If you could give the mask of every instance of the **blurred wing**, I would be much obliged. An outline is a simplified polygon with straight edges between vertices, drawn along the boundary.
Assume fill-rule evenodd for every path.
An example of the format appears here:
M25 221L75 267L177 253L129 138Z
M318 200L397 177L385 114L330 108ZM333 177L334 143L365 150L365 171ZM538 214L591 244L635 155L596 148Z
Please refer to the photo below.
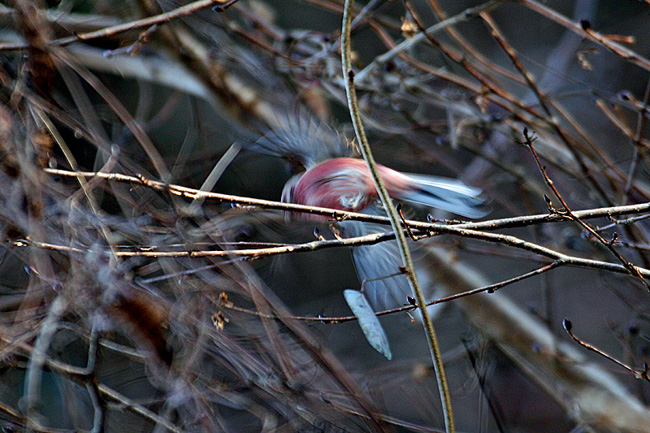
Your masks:
M254 142L243 146L248 150L260 153L284 158L293 163L298 163L308 168L322 161L338 157L349 156L353 153L349 144L331 127L306 116L294 116L288 115L283 119L279 119L277 125L265 133L263 137Z
M387 336L377 317L368 302L363 292L347 289L344 292L344 297L353 313L358 319L361 329L370 345L389 360L391 360L392 356Z
M416 181L418 188L404 194L399 198L410 202L447 211L470 218L478 218L486 215L489 211L484 200L481 196L481 190L476 188L470 187L455 179L415 174L407 174L410 178Z
M377 244L354 247L352 252L356 270L368 300L374 309L378 311L398 307L409 303L408 298L411 294L411 290L405 275L400 272L401 260L398 247L395 241L391 240ZM340 223L347 238L389 231L391 227L381 225L371 224L354 221L346 221Z

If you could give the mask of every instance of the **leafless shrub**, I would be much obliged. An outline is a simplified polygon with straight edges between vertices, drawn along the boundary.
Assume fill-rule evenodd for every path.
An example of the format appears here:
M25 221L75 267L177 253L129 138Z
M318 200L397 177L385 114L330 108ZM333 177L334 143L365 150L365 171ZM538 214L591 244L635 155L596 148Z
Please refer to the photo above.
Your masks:
M288 127L310 131L319 142L329 140L317 123L335 125L343 149L351 135L340 57L341 1L198 1L182 5L169 1L40 2L33 0L0 5L2 23L0 113L1 345L0 418L4 429L38 431L440 431L445 427L425 344L412 298L393 310L378 312L396 358L387 362L367 345L341 296L342 289L360 285L347 255L350 248L375 248L386 253L394 239L386 217L279 203L282 186L305 160L294 145L272 150L277 140L298 140L305 135L268 134ZM648 182L648 31L641 18L650 6L641 2L610 11L604 2L456 2L404 0L357 4L352 25L356 85L361 113L378 161L402 171L458 177L490 197L491 219L469 222L409 211L403 217L416 255L419 278L435 311L459 431L648 431L648 319L650 186ZM335 222L351 220L373 225L370 234L347 238ZM313 214L304 221L289 220L290 211Z

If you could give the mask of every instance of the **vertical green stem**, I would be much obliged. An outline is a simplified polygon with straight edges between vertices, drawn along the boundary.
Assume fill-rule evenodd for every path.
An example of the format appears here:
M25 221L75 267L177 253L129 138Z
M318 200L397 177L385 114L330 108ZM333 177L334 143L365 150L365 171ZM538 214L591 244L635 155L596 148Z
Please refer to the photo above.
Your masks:
M354 75L351 65L351 42L350 31L352 15L353 0L346 0L343 19L341 49L342 53L342 66L349 109L357 138L363 157L368 165L380 198L389 216L392 227L395 233L407 277L418 306L421 312L436 375L444 414L446 430L449 433L455 432L454 422L448 385L434 327L426 307L426 302L418 282L404 232L396 210L388 193L378 173L374 159L361 120L354 83Z

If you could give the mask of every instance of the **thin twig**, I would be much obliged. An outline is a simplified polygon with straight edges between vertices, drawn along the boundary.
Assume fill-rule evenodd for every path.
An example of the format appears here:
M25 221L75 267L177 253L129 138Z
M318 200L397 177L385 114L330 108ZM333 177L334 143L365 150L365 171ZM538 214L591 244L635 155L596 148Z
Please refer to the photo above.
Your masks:
M333 209L272 201L232 195L202 191L184 186L156 181L139 176L131 176L118 173L86 172L80 172L58 169L45 168L43 171L51 175L73 178L80 176L103 179L109 181L134 184L173 194L191 199L202 198L248 206L256 206L262 208L298 212L316 215L323 215L337 221L352 220L376 223L386 225L390 223L387 217L376 216ZM550 223L566 221L566 216L553 213L542 214L513 217L492 220L454 224L453 227L474 230L494 230L521 227L544 223ZM573 211L574 216L581 219L599 218L612 216L636 214L650 211L650 202L640 204L606 207ZM406 220L407 224L413 229L418 229L447 232L452 225L410 220Z
M564 264L560 259L542 267L515 277L496 283L429 301L426 306L436 305L485 292L490 294L504 287L551 270ZM357 316L336 316L338 317L324 316L313 317L305 316L289 316L284 319L293 320L297 320L309 322L318 322L328 324L337 324L357 320ZM235 306L232 302L228 301L226 296L222 294L220 302L222 308L237 312L270 319L278 320L281 318L276 315L268 315L266 316L258 311ZM375 316L381 316L394 314L402 312L410 312L416 309L417 305L406 305L382 311L375 312Z
M644 58L622 45L612 41L605 36L591 29L589 23L579 23L572 21L554 10L534 0L518 0L519 3L557 23L579 35L603 46L607 48L629 62L638 66L650 72L650 60Z
M630 274L637 276L650 291L650 283L647 282L637 267L623 257L613 246L613 241L607 241L591 226L575 216L547 173L545 168L542 163L534 148L533 143L535 139L525 128L523 132L525 140L525 144L529 147L542 174L547 184L557 198L561 203L563 207L562 213L568 218L578 223L593 236L603 245L608 248L617 259L622 263L625 268L629 270Z
M169 251L122 251L116 253L118 257L153 257L157 258L184 257L198 258L209 257L240 257L247 260L276 255L301 252L308 252L328 248L347 246L371 245L381 242L395 239L394 232L387 232L342 239L313 241L302 244L285 245L277 247L233 250ZM594 269L603 270L630 275L630 271L624 266L619 264L567 255L535 243L529 242L515 236L485 232L467 229L456 226L443 226L438 232L429 232L421 236L432 236L442 234L455 235L513 247L539 255L560 262L564 265ZM28 246L71 253L81 254L88 250L81 248L27 240L18 240L13 242L13 246L22 247ZM640 267L636 267L640 274L650 278L650 270ZM163 280L173 276L163 276L146 280L150 282ZM187 275L198 270L188 270L174 276ZM215 265L210 265L199 270L211 269Z
M455 433L455 427L450 394L441 354L434 327L426 306L426 302L418 281L404 232L397 212L379 174L362 122L359 110L354 82L354 73L351 62L351 40L350 29L352 18L352 12L353 0L346 0L344 9L341 39L342 73L343 72L348 105L356 135L362 155L367 164L379 197L390 219L391 225L395 233L406 276L420 311L427 336L443 408L446 431L450 433Z
M113 26L90 32L76 34L72 36L54 40L49 43L54 46L65 46L80 41L88 41L96 39L110 37L122 33L159 24L166 23L178 18L189 15L198 11L212 6L217 3L223 3L225 0L200 0L162 14ZM25 43L5 43L0 45L0 51L20 50L29 48L29 44Z
M495 8L503 4L503 0L490 0L476 7L467 9L460 13L430 27L423 32L418 33L411 38L405 40L389 51L377 57L361 71L356 75L356 79L362 83L373 70L389 61L399 54L407 50L426 39L427 34L432 34L443 30L456 24L472 19L481 12Z
M594 346L579 339L572 331L572 322L568 319L563 319L563 326L566 331L574 341L583 347L600 355L624 368L634 374L637 379L642 379L650 382L650 367L646 364L642 370L637 370L618 360L612 356Z
M523 64L519 59L515 50L508 42L505 37L488 12L486 11L479 14L487 26L496 42L498 43L525 80L527 84L538 100L540 105L548 117L546 120L551 127L564 143L566 147L571 153L573 157L578 164L583 175L604 203L612 204L603 188L596 180L583 157L575 148L573 141L560 125L553 113L548 102L548 98L541 90L537 84L535 78L529 71L524 68Z

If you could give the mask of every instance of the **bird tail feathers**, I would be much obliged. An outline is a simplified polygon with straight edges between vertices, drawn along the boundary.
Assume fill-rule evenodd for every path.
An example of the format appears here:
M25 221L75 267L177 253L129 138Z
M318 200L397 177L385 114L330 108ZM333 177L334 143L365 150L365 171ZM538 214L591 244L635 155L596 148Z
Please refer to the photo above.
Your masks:
M409 174L408 176L417 182L417 188L410 190L403 194L401 198L407 201L417 204L431 207L451 212L469 218L478 218L486 215L489 211L484 200L481 196L481 190L477 188L467 186L461 182L453 179L425 175Z

